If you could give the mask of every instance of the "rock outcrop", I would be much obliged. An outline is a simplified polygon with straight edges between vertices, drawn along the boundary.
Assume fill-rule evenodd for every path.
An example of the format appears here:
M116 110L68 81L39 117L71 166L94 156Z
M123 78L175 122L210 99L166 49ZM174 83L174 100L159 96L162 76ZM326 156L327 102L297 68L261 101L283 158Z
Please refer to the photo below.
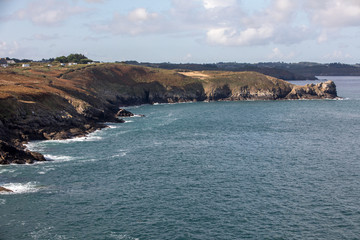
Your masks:
M129 111L128 111L124 109L120 109L116 114L117 117L131 117L135 115Z
M286 96L286 99L333 99L337 97L337 92L335 83L332 81L325 81L327 82L322 82L315 85L316 84L308 84L304 86L294 86L290 93Z
M14 163L18 164L33 163L36 161L45 161L45 159L42 154L21 149L0 140L0 164L5 164Z

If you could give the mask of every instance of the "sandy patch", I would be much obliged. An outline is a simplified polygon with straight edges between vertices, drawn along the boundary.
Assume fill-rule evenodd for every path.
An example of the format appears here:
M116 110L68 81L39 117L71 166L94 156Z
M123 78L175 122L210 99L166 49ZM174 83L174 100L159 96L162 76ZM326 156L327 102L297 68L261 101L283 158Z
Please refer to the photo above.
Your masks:
M210 76L201 72L195 71L191 72L179 72L179 74L185 75L185 76L197 78L204 79L209 78Z

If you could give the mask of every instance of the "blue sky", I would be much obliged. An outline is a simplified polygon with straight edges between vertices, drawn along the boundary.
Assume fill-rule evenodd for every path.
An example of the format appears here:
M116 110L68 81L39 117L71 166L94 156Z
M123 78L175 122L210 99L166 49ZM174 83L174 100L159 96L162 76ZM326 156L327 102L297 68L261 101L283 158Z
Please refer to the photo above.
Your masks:
M36 60L75 53L82 53L94 60L105 61L116 61L131 60L155 62L183 62L208 63L224 61L239 62L258 62L279 61L290 62L309 61L326 63L331 62L360 63L360 0L354 0L217 0L90 0L0 0L0 57L30 58Z

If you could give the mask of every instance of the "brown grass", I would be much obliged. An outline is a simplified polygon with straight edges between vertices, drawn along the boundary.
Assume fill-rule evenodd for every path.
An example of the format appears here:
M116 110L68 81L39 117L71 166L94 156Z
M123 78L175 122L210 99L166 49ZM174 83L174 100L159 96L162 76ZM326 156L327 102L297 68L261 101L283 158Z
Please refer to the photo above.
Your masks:
M210 77L208 74L204 74L203 72L195 71L191 72L179 72L179 74L180 74L190 77L202 79L206 79Z

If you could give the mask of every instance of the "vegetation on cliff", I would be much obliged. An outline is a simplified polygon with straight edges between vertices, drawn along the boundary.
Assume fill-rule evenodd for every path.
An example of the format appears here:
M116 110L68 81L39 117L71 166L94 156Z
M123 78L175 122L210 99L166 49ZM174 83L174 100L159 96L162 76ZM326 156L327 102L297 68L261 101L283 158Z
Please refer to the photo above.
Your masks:
M104 64L80 65L63 67L59 65L48 66L37 62L29 68L11 67L0 70L0 141L0 163L4 164L12 162L22 163L43 160L42 156L25 152L22 144L30 140L51 139L62 139L82 135L105 126L98 122L121 121L116 116L120 106L125 105L151 104L157 102L161 103L212 100L252 100L301 99L332 98L336 97L336 88L334 83L330 82L300 87L278 79L254 72L196 71L170 70L158 69L122 64ZM18 154L14 148L20 151Z

